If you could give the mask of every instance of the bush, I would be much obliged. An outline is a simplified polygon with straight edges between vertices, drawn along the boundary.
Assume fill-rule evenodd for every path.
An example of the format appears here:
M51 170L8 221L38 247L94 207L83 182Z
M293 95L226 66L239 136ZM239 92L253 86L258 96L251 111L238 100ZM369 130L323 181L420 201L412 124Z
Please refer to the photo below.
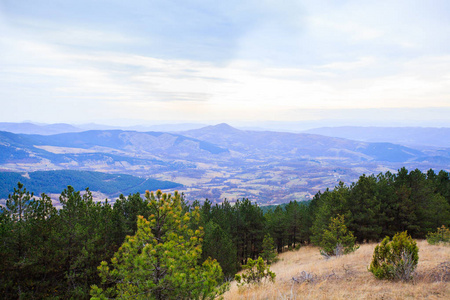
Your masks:
M387 237L378 245L375 248L372 261L368 270L373 273L377 279L399 280L406 281L412 279L416 267L419 260L417 243L404 231L395 235L391 242L389 237Z
M440 228L437 228L437 232L431 233L433 232L429 232L427 235L427 239L428 243L432 245L441 244L450 244L450 229L445 227L443 224Z
M237 274L235 275L235 279L240 287L246 284L258 284L264 281L269 281L274 282L275 280L276 274L270 270L269 266L264 262L263 258L260 257L256 260L249 258L247 264L242 266L245 272L241 275Z
M358 249L360 246L355 245L356 237L353 236L352 232L349 231L345 225L344 220L344 216L339 215L335 218L331 218L328 228L324 230L321 241L320 246L322 247L321 254L327 257L334 256L338 256L352 252Z

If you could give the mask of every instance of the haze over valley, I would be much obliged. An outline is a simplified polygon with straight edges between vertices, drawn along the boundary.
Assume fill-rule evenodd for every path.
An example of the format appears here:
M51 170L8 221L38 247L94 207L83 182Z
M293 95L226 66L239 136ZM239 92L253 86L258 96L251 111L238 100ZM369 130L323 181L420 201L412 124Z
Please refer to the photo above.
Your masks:
M450 170L450 149L445 143L450 135L448 130L442 128L410 129L408 138L415 141L415 147L386 142L381 137L377 142L359 141L316 134L242 130L223 123L185 131L171 132L116 130L92 130L84 131L68 124L48 125L1 123L0 130L11 127L20 128L22 132L40 132L35 134L0 132L0 144L1 150L0 165L1 171L20 172L24 177L29 172L38 171L67 170L93 171L115 174L128 174L142 179L133 192L146 192L139 184L148 179L170 182L191 201L208 199L214 202L247 198L260 204L276 204L309 199L320 190L334 187L340 181L350 184L363 174L375 174L388 171L395 172L402 167L412 170L418 168L423 171L430 169ZM120 193L130 192L133 185L116 191L102 191L98 185L95 191L104 197L114 198ZM352 131L373 133L384 132L384 128L368 128L358 127ZM389 128L391 136L403 133L407 128ZM69 132L53 134L56 129ZM432 140L433 133L442 138ZM325 129L315 129L308 132L321 131ZM424 140L423 129L428 133ZM50 192L43 190L35 193Z

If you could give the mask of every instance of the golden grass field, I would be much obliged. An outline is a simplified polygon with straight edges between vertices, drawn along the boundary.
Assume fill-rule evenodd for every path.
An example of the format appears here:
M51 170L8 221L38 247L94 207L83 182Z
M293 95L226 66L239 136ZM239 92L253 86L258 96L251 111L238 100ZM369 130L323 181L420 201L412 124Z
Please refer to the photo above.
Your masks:
M297 251L286 252L279 255L279 261L270 267L277 275L275 283L265 283L258 286L242 287L237 287L235 281L231 285L230 290L224 294L224 300L241 299L378 299L450 299L450 246L433 246L424 241L418 241L419 251L419 261L414 279L409 282L393 282L376 279L367 269L370 264L375 244L364 244L355 252L344 256L326 259L321 256L317 247L309 246L302 247ZM310 274L313 279L303 281ZM446 282L442 280L444 274L446 274ZM293 282L292 277L297 279L298 283Z

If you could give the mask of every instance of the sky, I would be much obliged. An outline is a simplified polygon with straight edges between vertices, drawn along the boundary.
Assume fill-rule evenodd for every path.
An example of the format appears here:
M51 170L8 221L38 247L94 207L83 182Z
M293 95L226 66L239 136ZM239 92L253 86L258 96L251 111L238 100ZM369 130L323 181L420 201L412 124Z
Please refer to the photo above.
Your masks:
M263 124L311 122L317 125L450 126L450 0L331 1L307 0L248 1L96 0L0 0L0 122L93 123L129 125L184 122L246 124Z

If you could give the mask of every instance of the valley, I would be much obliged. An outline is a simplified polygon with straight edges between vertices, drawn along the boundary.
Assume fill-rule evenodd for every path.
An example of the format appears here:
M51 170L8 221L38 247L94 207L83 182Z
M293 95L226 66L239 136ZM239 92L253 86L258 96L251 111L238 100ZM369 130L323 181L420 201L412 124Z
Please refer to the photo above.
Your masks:
M414 148L386 142L365 142L314 134L239 130L224 123L198 129L176 132L146 132L115 130L95 130L44 135L0 132L0 171L24 172L58 170L71 170L92 171L115 174L126 174L138 177L174 182L183 185L177 189L184 193L189 201L209 199L214 203L227 199L232 202L237 199L248 198L261 204L279 204L295 200L299 201L311 199L318 191L333 187L342 181L348 184L354 182L363 174L375 174L388 171L395 172L400 168L427 170L431 168L438 170L450 170L450 148L426 146ZM142 193L146 190L135 190Z

